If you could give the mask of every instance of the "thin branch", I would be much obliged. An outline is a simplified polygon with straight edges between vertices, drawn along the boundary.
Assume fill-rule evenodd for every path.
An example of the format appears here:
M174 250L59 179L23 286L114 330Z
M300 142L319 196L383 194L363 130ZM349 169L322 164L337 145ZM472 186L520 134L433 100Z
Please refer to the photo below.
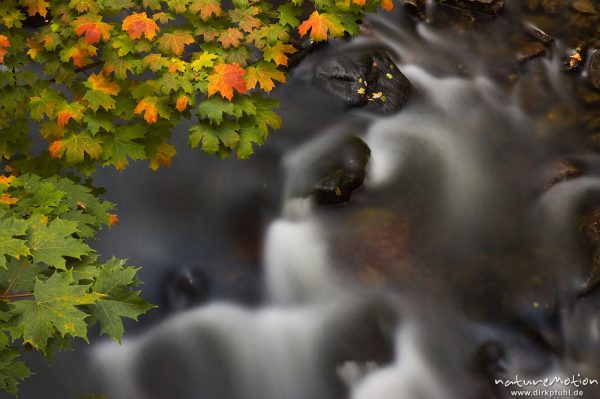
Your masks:
M22 292L8 293L4 293L0 294L0 300L12 300L22 298L30 297L34 296L32 291L20 291Z

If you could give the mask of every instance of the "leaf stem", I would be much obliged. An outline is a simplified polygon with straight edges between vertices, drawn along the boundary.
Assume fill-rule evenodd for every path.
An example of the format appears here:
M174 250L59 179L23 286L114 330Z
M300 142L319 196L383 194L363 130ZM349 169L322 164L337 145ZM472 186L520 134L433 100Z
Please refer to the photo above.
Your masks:
M13 292L15 293L9 292L5 292L1 294L0 295L0 300L12 300L16 299L29 297L33 296L33 292L31 291L23 291L19 292Z

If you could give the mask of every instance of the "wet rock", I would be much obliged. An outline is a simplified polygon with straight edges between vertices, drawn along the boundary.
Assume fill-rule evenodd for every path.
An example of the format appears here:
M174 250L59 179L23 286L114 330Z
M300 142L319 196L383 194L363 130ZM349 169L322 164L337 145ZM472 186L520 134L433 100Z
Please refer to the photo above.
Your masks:
M332 57L319 64L315 71L315 83L343 101L350 107L364 107L370 111L380 114L389 114L399 111L407 102L411 92L411 85L407 78L401 73L387 54L383 53L357 53Z
M313 190L313 193L316 203L324 205L337 204L349 201L352 192L362 185L364 181L366 165L370 157L370 150L366 144L358 137L353 137L341 147L332 162L330 163L329 168L316 183Z
M588 69L590 82L596 89L600 90L600 49L591 56Z
M209 283L208 278L204 273L199 270L186 268L170 270L163 278L162 283L162 305L169 310L183 310L202 303L206 301L209 297Z
M409 13L414 16L422 20L426 19L426 0L405 0L404 4Z
M438 3L454 7L465 9L471 11L482 13L494 16L498 15L502 9L504 4L504 0L437 0Z
M585 245L589 254L590 260L586 268L587 277L581 292L581 295L585 295L597 288L600 283L600 209L595 209L581 217L580 222L580 229L583 234Z
M523 64L529 61L538 57L544 56L546 53L546 49L542 43L536 42L532 42L525 45L520 48L516 55L516 61L521 64Z
M553 164L546 170L545 182L545 189L548 189L558 183L562 181L581 176L582 172L572 163L566 160L562 160Z
M539 28L534 25L528 23L526 24L525 25L525 29L528 34L534 38L545 44L552 42L553 38L548 34Z

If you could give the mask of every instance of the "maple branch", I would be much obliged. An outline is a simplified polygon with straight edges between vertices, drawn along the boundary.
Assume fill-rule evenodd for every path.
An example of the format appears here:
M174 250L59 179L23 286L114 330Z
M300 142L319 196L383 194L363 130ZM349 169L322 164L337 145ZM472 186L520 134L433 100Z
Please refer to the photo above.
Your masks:
M33 296L33 292L31 291L20 291L22 292L17 292L13 293L7 292L0 294L0 300L12 300L16 299L29 297Z

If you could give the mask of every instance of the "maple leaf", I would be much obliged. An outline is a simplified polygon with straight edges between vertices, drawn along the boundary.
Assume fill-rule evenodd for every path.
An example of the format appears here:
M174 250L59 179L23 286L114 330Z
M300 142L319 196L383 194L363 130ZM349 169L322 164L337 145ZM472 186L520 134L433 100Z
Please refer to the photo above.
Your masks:
M243 78L245 71L239 64L234 63L232 64L219 64L214 67L215 72L208 77L209 84L208 87L208 95L211 96L218 92L225 98L231 101L233 97L233 89L236 89L240 93L247 92L246 84Z
M156 171L160 166L170 166L172 161L172 157L176 154L176 149L171 145L167 143L161 143L156 147L154 156L150 162L149 166L152 170Z
M49 151L52 158L60 158L60 156L61 156L59 152L61 149L62 145L62 141L58 140L56 140L49 146L48 151Z
M214 64L214 60L218 58L217 54L213 54L208 52L204 52L198 56L191 62L191 68L197 72L204 68L211 68Z
M262 25L262 21L258 18L254 17L259 14L260 10L257 6L253 6L245 9L236 8L228 12L232 22L237 23L240 28L245 32L248 33Z
M87 325L85 320L89 315L78 308L78 306L91 304L97 301L100 295L89 293L89 285L80 285L74 283L72 271L53 273L45 282L35 277L34 300L15 301L14 305L17 325L22 334L22 340L45 353L48 341L52 336L55 329L63 336L70 335L74 337L80 337L87 340Z
M166 52L171 52L178 56L184 52L185 45L194 43L194 39L189 32L181 31L176 31L172 33L165 33L160 36L157 40L158 45L160 49Z
M157 120L158 111L156 106L156 102L155 98L150 97L146 97L138 102L137 106L134 110L134 114L139 115L143 112L145 121L149 124L154 124Z
M101 4L94 0L70 0L69 4L69 8L74 9L79 13L83 13L86 12L95 14L101 10Z
M119 222L119 220L118 215L114 214L108 214L108 218L107 222L108 226L112 226L118 224Z
M301 36L305 36L310 28L310 38L314 41L322 41L327 40L328 33L331 33L335 37L343 36L344 29L340 22L339 18L333 14L325 13L319 13L318 11L314 11L306 21L302 22L298 28L298 31Z
M21 0L20 2L22 6L27 7L27 11L29 16L34 16L38 14L43 17L47 17L47 12L50 5L46 0Z
M58 91L50 89L45 89L37 96L29 97L28 107L30 110L30 114L33 119L38 120L43 119L44 115L50 118L53 118L57 107L64 102L64 100Z
M100 274L96 277L93 288L97 292L102 296L96 303L93 314L100 324L101 328L100 330L101 334L107 334L119 342L124 330L121 318L124 317L136 320L139 315L154 307L142 300L139 296L139 292L132 292L126 288L136 283L136 275L137 269L132 267L123 267L126 261L118 260L114 258L102 266Z
M62 129L66 126L70 119L73 119L77 121L81 120L83 116L84 106L79 103L68 103L63 105L57 113L57 123Z
M62 139L54 152L55 152L58 157L65 155L67 162L72 163L78 163L83 161L86 154L93 160L98 159L102 153L103 149L102 146L98 140L91 137L88 133L84 132L79 134L73 134ZM58 142L54 142L51 147L57 143ZM53 154L51 148L48 149Z
M278 65L282 65L287 66L288 62L288 58L287 54L292 54L298 51L294 46L288 44L278 43L273 46L264 46L263 51L264 61L274 61Z
M102 39L107 42L110 38L109 32L111 28L109 24L101 21L101 17L95 16L89 16L87 15L76 18L73 22L75 28L75 32L79 37L84 35L84 39L90 44L94 44L99 42Z
M156 32L160 29L156 23L153 19L147 17L146 11L141 13L134 13L128 16L123 20L122 25L122 30L127 31L131 39L139 39L144 35L148 40L152 40L156 36Z
M14 175L7 176L3 175L0 175L0 188L2 188L2 186L8 186L14 181L15 177Z
M18 219L13 216L0 220L0 268L6 268L6 256L11 256L18 259L21 256L29 255L29 248L25 244L25 240L19 237L25 236L29 223L22 219Z
M213 15L217 17L222 15L222 11L221 4L220 0L194 0L190 6L189 10L194 13L200 13L200 16L203 21L206 21L212 17Z
M13 205L17 203L19 199L14 197L9 194L5 193L2 193L0 196L0 204L11 205Z
M194 126L190 129L189 143L192 148L197 148L202 142L202 149L207 153L212 154L218 152L222 142L225 147L233 150L237 145L239 141L239 135L235 130L228 126L218 125L220 126L215 126L205 123L201 123Z
M188 104L188 97L185 95L183 95L179 97L176 102L176 109L180 112L182 112L187 108Z
M31 38L26 39L26 44L29 49L27 52L27 56L28 54L32 60L35 60L38 54L43 50L43 46L41 45L36 41ZM1 49L0 51L0 55L3 56Z
M4 61L4 57L7 53L8 52L5 48L10 47L10 43L9 39L5 36L4 35L0 35L0 64L5 62Z
M381 0L381 5L383 9L387 11L391 11L393 8L393 1L391 0Z
M142 125L134 125L121 127L115 132L113 136L107 138L104 143L104 149L103 158L106 164L113 164L117 170L123 170L129 163L129 158L136 160L140 160L146 158L145 146L133 140L141 139L145 137L146 128Z
M275 86L274 80L283 83L285 82L285 74L276 68L272 63L261 62L246 69L245 79L248 90L253 89L259 84L260 88L266 92L270 92Z
M73 64L77 67L82 67L90 63L90 56L95 56L97 53L97 48L91 45L84 40L81 40L72 46L64 48L60 53L61 60L64 62L68 62L69 58L73 60Z
M99 91L109 95L116 95L120 92L121 88L118 84L107 79L107 77L103 74L91 74L85 83L85 86L93 90Z
M245 37L240 30L236 28L230 28L220 33L218 41L222 44L223 48L227 49L231 47L237 47L240 45L240 41Z
M223 114L225 113L231 115L233 115L235 111L235 105L229 101L225 101L225 100L219 97L211 97L204 100L199 104L198 109L198 115L202 118L208 119L215 124L220 124L223 120Z
M300 23L299 19L297 18L300 14L300 10L293 5L288 3L283 5L278 8L278 12L279 16L278 15L279 23L283 26L288 25L293 28L297 27Z

